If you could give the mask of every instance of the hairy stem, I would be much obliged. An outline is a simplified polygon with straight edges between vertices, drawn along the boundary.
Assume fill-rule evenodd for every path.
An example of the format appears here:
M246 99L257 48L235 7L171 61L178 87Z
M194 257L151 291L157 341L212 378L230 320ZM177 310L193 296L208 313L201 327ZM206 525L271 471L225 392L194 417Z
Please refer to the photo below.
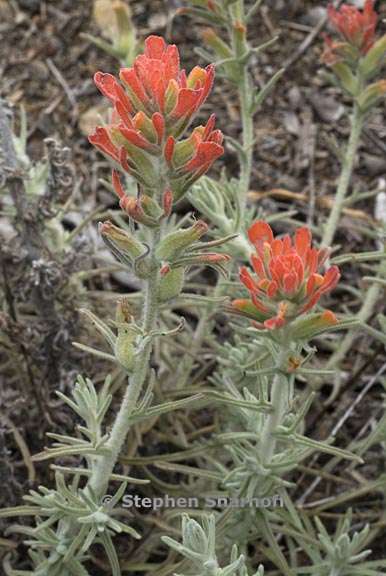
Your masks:
M242 131L242 154L239 155L240 161L239 193L240 211L240 220L239 225L242 224L245 210L250 183L252 167L253 151L253 118L251 112L253 92L248 69L248 58L245 57L249 49L246 32L244 36L240 35L240 31L239 27L245 22L245 8L243 0L239 0L231 6L232 26L230 33L234 55L238 60L238 90Z
M148 373L152 344L149 339L137 360L121 405L112 428L108 444L109 452L98 459L93 468L92 474L85 489L91 488L97 498L101 498L107 490L109 480L131 426L130 416L134 410ZM155 260L155 249L160 239L160 232L155 230L152 234L150 258L153 265L150 277L146 280L145 297L142 325L145 334L153 329L157 318L158 270ZM71 518L68 518L59 525L59 534L63 541L67 539L71 542L71 537L75 537L79 529L77 525ZM52 562L56 557L56 552L52 552L50 558Z
M324 246L331 246L338 226L351 179L356 155L358 148L364 120L363 114L356 103L354 107L351 119L351 130L348 144L343 161L341 173L336 194L334 199L334 203L325 227L321 244Z
M243 222L243 217L245 210L251 177L253 156L253 120L251 114L251 95L252 91L250 83L247 65L243 65L241 77L241 82L239 86L239 92L240 110L242 125L243 158L241 160L240 183L239 182L241 215L240 221Z
M149 339L138 357L120 408L114 423L108 443L109 453L103 456L98 460L88 485L97 496L102 496L106 490L110 477L118 458L123 444L131 427L130 416L134 410L148 373L149 364L152 347L152 343ZM157 230L153 235L150 256L153 260L152 265L152 273L146 281L144 309L142 323L143 330L146 336L154 327L157 314L158 269L154 260L154 251L161 236Z
M375 306L382 292L383 287L379 284L373 283L366 294L361 308L356 317L361 323L366 322L371 316ZM358 331L359 329L355 328L349 332L340 343L338 348L326 364L326 369L334 369L340 361L344 359L347 353L351 348Z
M377 283L373 283L368 290L365 296L361 307L356 316L362 325L366 323L371 317L378 302L383 290L383 286ZM340 343L338 348L331 356L326 365L326 369L336 369L346 356L351 349L358 334L358 328L355 328L347 333ZM342 379L338 377L335 381L333 389L329 397L326 402L329 406L333 402L340 390ZM376 278L382 278L386 272L386 262L381 260ZM317 385L320 387L324 384L323 380Z
M263 428L260 441L261 450L260 457L263 465L269 465L271 459L275 452L276 440L274 434L281 422L286 409L288 394L287 377L283 372L279 371L275 374L272 384L271 395L272 412L267 415ZM288 351L284 346L279 355L278 362L279 368L287 358Z

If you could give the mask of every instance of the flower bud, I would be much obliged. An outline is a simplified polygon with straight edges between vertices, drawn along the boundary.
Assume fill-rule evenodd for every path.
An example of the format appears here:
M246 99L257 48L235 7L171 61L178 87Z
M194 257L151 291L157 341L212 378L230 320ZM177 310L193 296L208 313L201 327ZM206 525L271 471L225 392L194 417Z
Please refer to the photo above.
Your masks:
M132 62L135 56L136 46L135 28L132 21L130 8L124 0L94 0L93 15L96 23L100 29L103 36L109 39L111 43L107 43L99 38L88 35L91 41L113 56L127 62Z
M183 267L179 267L177 268L169 269L168 271L164 270L164 272L160 279L159 286L159 290L158 297L160 302L165 302L170 300L178 296L181 292L183 288L184 280L184 276L185 276Z
M163 194L162 199L162 203L165 217L169 217L171 213L173 202L173 194L171 190L170 189L166 189Z
M159 226L159 221L163 214L161 209L155 200L145 194L141 194L138 198L126 195L124 191L117 171L113 169L112 176L113 187L120 200L120 206L133 220L146 226L153 227Z
M140 136L135 130L124 129L116 126L112 126L109 132L111 140L115 147L124 149L127 153L127 160L130 172L147 190L152 191L157 188L159 181L159 172L158 159L149 153L152 151L151 144L146 141L144 137Z
M141 207L148 218L152 218L158 222L163 215L163 212L158 203L151 197L142 193L138 198Z
M170 233L162 240L156 251L156 256L161 260L171 260L179 255L184 250L203 236L207 232L208 228L207 224L199 219L194 225L189 228Z
M118 362L129 372L134 368L135 358L135 341L137 334L137 330L131 324L132 319L127 299L123 298L118 301L116 312L116 321L118 325L118 331L116 341L114 347L114 354Z
M209 46L221 60L231 60L234 58L233 53L231 49L217 34L212 28L206 28L202 33L202 38L203 42ZM239 66L237 62L233 61L227 61L222 64L225 71L227 77L234 82L237 82L239 78Z
M158 218L154 218L150 213L155 211L155 206L151 205L151 197L142 194L139 198L127 197L123 200L120 201L120 206L135 222L140 223L148 227L154 228L159 226Z
M235 50L237 55L242 56L246 49L246 34L247 30L245 25L241 21L236 21L233 26L235 42Z
M250 319L258 322L262 322L266 319L266 315L258 310L254 304L250 300L246 299L237 299L231 302L231 306L232 312L236 312L239 316L244 316Z
M300 318L293 323L291 329L291 335L294 340L302 340L307 341L322 332L326 331L330 328L337 325L338 321L333 312L329 310L325 310L324 312L310 315Z
M133 370L135 361L135 350L134 343L136 336L135 332L128 326L127 328L123 328L119 329L118 334L114 348L114 354L116 359L126 370L130 372Z
M129 233L126 231L116 226L110 221L105 221L100 227L100 233L114 244L114 246L128 256L132 260L134 260L140 256L144 251L144 246Z
M223 59L232 58L232 51L228 45L220 38L213 28L205 28L202 33L202 38L205 43L212 48L219 57Z
M130 61L131 57L134 55L136 46L135 29L131 15L130 6L121 0L115 0L112 4L112 9L114 10L117 26L117 49L121 55L121 57L126 59L126 61Z
M361 65L361 71L367 76L371 76L379 70L382 65L384 58L386 54L386 34L378 39L363 59Z
M355 77L350 68L347 64L341 61L338 61L331 66L335 74L338 78L342 86L347 92L353 96L357 96L359 86L358 83L358 79Z
M379 100L383 98L386 94L386 80L381 80L370 85L361 93L357 99L357 102L360 108L365 112L374 106L378 104Z
M302 357L297 355L289 355L287 359L286 372L290 373L294 373L301 366L302 362Z
M118 299L116 308L115 319L117 323L131 323L133 316L132 318L130 303L128 298L122 297Z

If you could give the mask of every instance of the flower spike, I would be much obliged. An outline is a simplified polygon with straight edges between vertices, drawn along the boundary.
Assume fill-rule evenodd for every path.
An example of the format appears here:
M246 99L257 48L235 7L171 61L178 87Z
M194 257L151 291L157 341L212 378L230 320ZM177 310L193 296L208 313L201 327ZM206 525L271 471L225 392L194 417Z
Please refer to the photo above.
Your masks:
M166 188L170 189L174 202L178 201L191 185L210 168L213 163L223 152L221 131L214 129L215 117L211 116L206 125L198 127L185 140L179 141L209 94L214 81L214 65L203 68L196 66L188 75L181 69L178 48L174 45L167 45L162 37L150 36L146 39L144 53L137 56L132 67L120 69L120 83L113 75L97 72L93 78L100 92L110 100L113 106L112 122L107 126L97 128L95 134L90 135L89 140L104 153L111 157L136 179L150 196L159 188L160 163L165 165Z
M374 8L374 0L366 0L364 7L362 12L353 6L345 4L338 9L334 8L331 4L328 8L328 16L330 21L335 28L349 44L357 48L362 54L366 54L374 43L375 37L375 31L377 24L378 16Z
M233 310L258 322L258 327L270 330L281 328L313 308L317 303L322 295L332 290L338 283L340 276L339 270L335 265L328 269L323 277L318 271L328 255L325 249L318 250L312 247L312 238L310 230L304 227L297 230L293 239L288 236L279 239L275 238L269 224L263 221L256 221L248 231L249 240L255 246L256 252L251 258L251 263L254 275L244 265L239 272L240 280L250 294L250 300L238 299L232 302ZM327 320L332 316L326 315L323 320Z
M325 38L325 48L322 58L324 62L334 68L339 64L341 64L335 71L341 79L346 88L350 91L355 92L355 88L349 71L342 65L344 63L355 67L359 61L365 59L369 55L370 60L378 59L377 53L381 51L381 58L384 51L382 43L380 47L376 39L376 28L378 19L378 15L374 8L374 0L366 0L362 11L351 5L343 4L340 8L336 9L333 5L329 5L328 10L328 16L330 23L340 36L342 40L336 41L327 36ZM371 74L371 70L372 66L367 63L363 63L363 72Z

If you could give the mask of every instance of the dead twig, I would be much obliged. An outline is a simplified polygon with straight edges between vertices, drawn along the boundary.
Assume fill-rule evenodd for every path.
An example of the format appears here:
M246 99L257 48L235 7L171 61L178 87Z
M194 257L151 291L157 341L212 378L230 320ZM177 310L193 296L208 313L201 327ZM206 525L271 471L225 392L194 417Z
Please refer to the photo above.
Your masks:
M63 89L67 97L73 108L74 115L78 115L78 105L74 93L64 77L50 58L46 58L46 63L51 72Z
M36 473L33 461L31 455L30 451L23 437L19 431L10 419L5 415L3 415L3 419L6 425L11 431L13 435L15 441L19 449L28 472L28 478L29 482L33 483L36 477Z

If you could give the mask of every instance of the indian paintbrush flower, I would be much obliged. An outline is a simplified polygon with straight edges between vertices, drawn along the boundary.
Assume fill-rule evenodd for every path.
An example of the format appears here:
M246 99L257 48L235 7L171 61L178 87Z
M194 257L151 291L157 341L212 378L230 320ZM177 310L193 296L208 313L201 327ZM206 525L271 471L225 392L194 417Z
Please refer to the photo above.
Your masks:
M188 228L180 229L172 232L165 236L157 248L155 253L157 258L161 264L160 274L161 278L160 285L160 299L164 301L178 295L182 289L185 271L192 266L197 265L207 265L226 275L226 270L224 266L231 258L228 254L206 251L209 249L222 244L229 239L225 238L212 242L200 242L199 240L205 235L208 230L208 225L200 219Z
M207 171L213 163L223 152L221 131L214 130L215 116L211 116L205 126L196 127L190 136L179 142L198 110L204 103L212 87L215 69L211 64L204 69L197 66L187 75L180 67L178 48L174 45L167 45L161 37L151 36L146 39L144 53L136 57L132 68L123 68L120 72L120 82L110 74L96 72L94 79L98 88L112 103L114 108L111 123L103 127L98 127L89 138L90 142L115 161L120 168L134 176L150 196L159 188L160 177L166 182L175 202L181 197L195 180Z
M192 226L188 228L178 230L167 235L160 243L156 250L157 257L164 260L169 260L175 258L197 241L208 231L208 225L200 219Z
M336 64L343 63L355 68L360 64L360 71L365 76L370 76L379 69L383 58L386 52L386 35L377 40L375 33L378 19L378 15L374 9L374 0L366 0L363 11L359 11L356 7L344 4L338 10L331 5L328 9L329 21L341 37L341 41L336 41L329 37L325 37L325 49L323 55L323 61L334 68Z
M145 246L140 242L131 234L125 230L116 226L111 222L107 220L101 224L99 229L101 236L109 242L107 243L111 243L119 250L120 250L131 259L134 260L145 252Z
M256 326L262 329L266 328L271 330L283 327L303 314L314 308L322 295L332 290L337 284L340 277L339 269L335 266L330 267L323 276L318 271L325 262L328 256L328 250L322 249L318 250L312 247L312 236L308 228L304 227L297 230L293 239L286 235L281 239L275 238L269 224L263 221L257 221L249 228L248 237L257 252L250 257L254 275L244 265L240 270L240 279L249 292L250 299L238 299L232 302L233 310L256 321ZM336 323L334 315L330 312L317 321Z
M341 35L347 43L356 48L362 54L366 54L374 43L375 37L375 31L378 19L378 15L374 9L374 0L366 0L364 6L363 11L358 10L356 7L344 4L338 9L331 5L328 8L328 14L330 22Z
M145 194L141 194L137 197L126 195L121 182L118 172L114 169L112 172L112 180L113 188L120 200L119 204L122 210L126 212L134 221L149 227L158 227L162 218L170 214L168 203L165 199L166 191L163 197L163 205L167 204L163 211L156 201L152 197Z

